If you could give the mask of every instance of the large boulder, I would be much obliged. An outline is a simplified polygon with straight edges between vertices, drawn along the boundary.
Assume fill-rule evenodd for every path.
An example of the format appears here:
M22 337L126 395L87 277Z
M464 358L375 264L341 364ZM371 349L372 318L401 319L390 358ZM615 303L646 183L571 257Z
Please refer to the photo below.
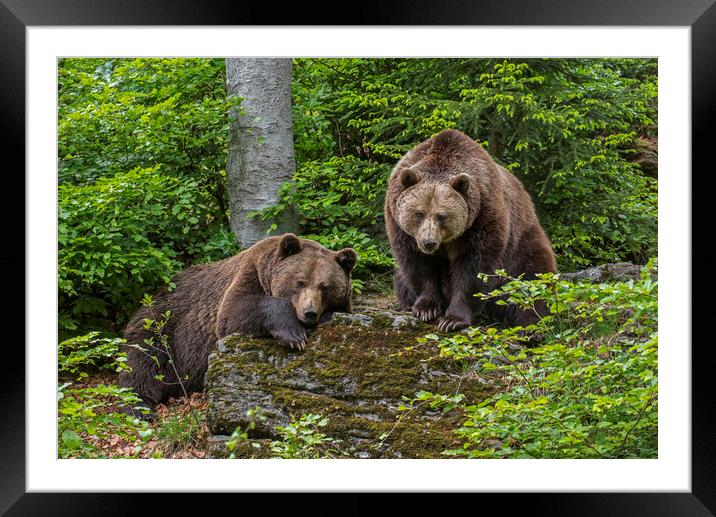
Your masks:
M413 398L419 390L454 394L458 388L470 402L478 402L496 391L495 381L464 370L453 361L440 360L433 344L418 344L416 338L434 330L406 314L383 310L350 314L336 314L331 322L323 325L312 332L305 352L292 351L270 340L233 335L220 341L215 352L210 356L205 388L208 404L208 425L212 434L210 456L223 458L226 454L225 439L237 427L248 428L248 409L259 407L265 418L250 433L254 443L262 444L277 436L276 427L288 425L292 415L297 418L306 413L319 413L329 418L329 422L320 432L340 441L338 449L349 457L364 458L440 458L443 450L461 446L452 431L461 423L461 416L421 407L412 411L399 411L398 407L404 403L403 397ZM259 450L249 446L239 449L238 457L260 457L266 454L266 445Z

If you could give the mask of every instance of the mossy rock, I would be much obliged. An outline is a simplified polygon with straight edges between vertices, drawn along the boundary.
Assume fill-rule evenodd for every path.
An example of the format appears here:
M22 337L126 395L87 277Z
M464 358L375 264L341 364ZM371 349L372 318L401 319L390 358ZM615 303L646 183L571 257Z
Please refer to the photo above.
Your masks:
M339 448L345 456L360 458L440 458L443 450L461 446L453 431L463 420L458 411L445 414L421 409L405 412L397 411L403 396L412 398L421 390L452 395L459 388L469 403L476 403L495 393L496 385L465 370L460 364L438 358L438 349L428 343L417 346L416 337L435 331L434 326L426 325L406 314L389 311L366 311L358 314L336 314L332 321L312 331L305 352L297 352L282 346L271 340L232 335L219 342L215 353L210 356L205 388L208 404L208 425L213 435L228 435L238 426L247 427L247 410L260 407L265 418L250 434L255 442L277 437L276 426L283 426L306 413L319 413L329 418L329 423L320 431L330 437L341 440ZM212 457L222 457L221 440L216 436ZM246 457L256 457L254 449L246 448ZM381 443L380 437L385 434L389 436ZM236 454L242 456L241 447Z

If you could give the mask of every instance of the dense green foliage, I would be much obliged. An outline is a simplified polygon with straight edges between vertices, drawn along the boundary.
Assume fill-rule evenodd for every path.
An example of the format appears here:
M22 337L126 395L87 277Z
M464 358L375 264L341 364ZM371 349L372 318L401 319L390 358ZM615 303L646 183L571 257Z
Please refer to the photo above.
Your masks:
M58 387L58 458L132 458L145 457L160 458L184 450L189 450L199 447L205 428L204 413L190 406L184 411L168 415L150 423L127 413L124 409L132 407L134 412L148 412L142 407L143 401L129 388L121 388L110 382L103 372L119 372L128 368L126 354L120 351L118 347L126 341L119 338L102 338L97 331L60 342L58 346L59 377L61 383Z
M467 333L444 338L429 334L423 341L437 342L442 356L466 363L466 375L503 379L510 388L477 405L465 406L459 394L442 395L421 391L403 410L425 402L450 410L463 410L466 420L456 432L465 441L462 449L446 451L446 455L489 458L657 458L658 375L657 284L651 277L656 267L651 263L644 267L639 281L596 284L566 282L548 273L533 281L515 280L486 297L507 295L510 302L532 310L540 299L548 304L551 313L536 324L525 328L476 328ZM537 338L540 346L524 347L526 343Z
M170 280L174 273L188 264L222 258L238 251L228 227L225 180L229 111L239 100L225 97L224 66L222 59L63 59L59 65L59 233L59 300L61 329L119 327L136 308L143 293L150 292Z
M293 415L290 422L285 426L275 427L279 438L270 441L266 446L268 450L263 452L265 456L274 458L291 459L317 459L334 457L341 454L333 447L339 444L341 440L336 440L325 435L319 429L328 425L329 419L319 414L307 413L297 418ZM230 459L236 459L236 448L242 444L248 444L255 449L255 454L259 454L262 444L249 438L249 431L255 429L257 422L263 420L260 407L248 410L248 424L245 429L237 427L226 442L226 448Z
M235 103L225 95L224 59L64 59L59 62L59 107L58 116L59 150L59 178L61 183L89 184L101 177L110 177L133 169L159 165L173 175L194 178L210 193L222 209L227 205L225 187L223 179L226 160L228 111Z
M99 332L95 331L82 336L78 336L60 342L58 346L58 372L60 376L67 376L76 378L80 380L88 376L88 370L106 370L118 372L125 369L126 355L119 353L119 345L124 341L119 338L105 338L99 337Z
M208 260L222 254L225 248L232 249L230 235L220 225L210 230L213 217L210 198L194 178L184 179L159 172L157 167L130 170L110 178L101 178L89 186L59 185L59 280L60 326L72 330L81 322L86 324L103 320L111 323L126 321L144 292L169 281L185 262Z

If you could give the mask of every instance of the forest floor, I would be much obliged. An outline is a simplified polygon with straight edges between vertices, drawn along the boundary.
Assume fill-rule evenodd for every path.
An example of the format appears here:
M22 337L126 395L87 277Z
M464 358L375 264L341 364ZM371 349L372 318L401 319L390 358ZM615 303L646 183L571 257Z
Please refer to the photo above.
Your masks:
M178 459L205 458L208 448L209 431L205 419L207 404L203 393L194 393L188 397L174 398L153 408L157 416L150 424L153 433L150 439L144 443L139 439L131 441L117 434L113 435L108 439L101 439L89 433L80 433L83 439L94 447L102 456L110 458L122 458L131 457L150 458L154 457ZM101 372L90 376L81 381L72 381L73 388L79 389L101 385L116 385L118 381L117 373Z

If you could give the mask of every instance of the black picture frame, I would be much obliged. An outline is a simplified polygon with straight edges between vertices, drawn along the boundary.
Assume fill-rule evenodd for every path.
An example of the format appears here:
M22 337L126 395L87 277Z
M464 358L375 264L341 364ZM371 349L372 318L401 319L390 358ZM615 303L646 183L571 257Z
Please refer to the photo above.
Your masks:
M692 144L692 181L692 270L699 280L698 286L686 274L683 280L692 286L692 312L692 323L706 319L710 309L708 302L698 303L698 293L705 299L715 286L712 269L716 262L716 252L704 236L712 235L711 191L705 181L713 175L711 127L716 98L716 0L601 0L597 2L585 0L504 0L436 2L420 1L393 4L365 2L348 6L349 21L345 9L323 9L299 3L292 5L202 0L0 0L0 127L5 187L12 193L1 203L5 242L0 248L0 263L6 272L22 271L27 275L25 248L25 226L18 224L19 214L25 214L25 136L25 29L30 26L132 25L374 25L414 25L691 26ZM691 346L692 362L692 489L690 493L639 493L467 494L457 499L462 502L479 496L479 503L469 502L477 510L499 504L502 510L554 515L716 515L716 434L713 389L708 381L714 350L707 336L699 336L693 323L691 343L682 344L685 354ZM158 498L144 494L111 494L25 493L25 372L24 331L25 297L6 295L5 325L0 400L3 415L0 438L0 513L19 515L125 515L158 500L164 514L186 507L186 496L171 493ZM351 495L342 504L340 513L329 505L306 505L304 509L315 515L375 513L386 506L373 495ZM7 293L24 293L24 276L10 273L2 276ZM279 511L275 504L284 504L295 514L303 505L294 496L285 502L271 495L272 510ZM423 506L422 495L401 498L401 514L413 505ZM8 189L10 180L17 182L12 192ZM16 338L9 337L12 330L21 334ZM686 181L691 171L682 171ZM214 493L212 506L219 503Z

